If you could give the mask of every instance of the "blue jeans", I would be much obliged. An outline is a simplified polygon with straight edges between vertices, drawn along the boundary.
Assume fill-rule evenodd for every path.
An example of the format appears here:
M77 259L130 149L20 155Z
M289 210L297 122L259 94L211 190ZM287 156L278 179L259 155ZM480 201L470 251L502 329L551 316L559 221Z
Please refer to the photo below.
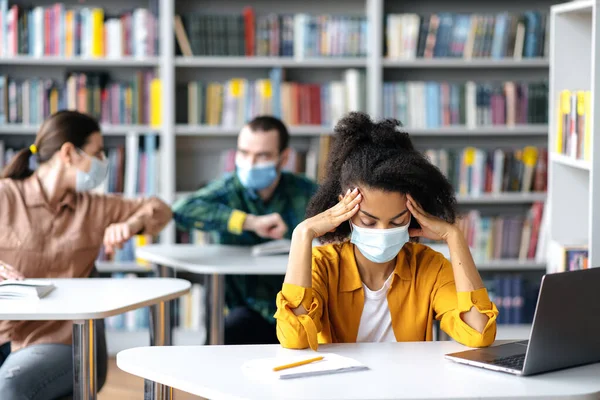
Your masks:
M63 344L43 344L33 345L11 353L10 348L10 343L5 343L0 348L0 400L55 400L72 394L73 386L73 363L72 346ZM104 384L106 379L108 358L107 353L103 321L97 321L96 326L97 350L97 377L98 391Z

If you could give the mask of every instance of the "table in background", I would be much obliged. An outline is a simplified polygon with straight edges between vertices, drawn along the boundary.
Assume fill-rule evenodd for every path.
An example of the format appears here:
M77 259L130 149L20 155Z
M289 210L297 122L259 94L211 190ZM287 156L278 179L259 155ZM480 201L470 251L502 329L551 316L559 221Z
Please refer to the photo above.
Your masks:
M224 344L224 322L225 288L224 279L225 275L285 275L289 255L279 255L255 257L251 255L251 248L246 246L210 245L203 246L184 244L177 244L173 245L150 245L136 248L136 257L157 265L160 276L173 276L173 272L168 269L210 276L209 286L210 344Z
M454 342L406 342L402 343L372 343L320 345L319 352L330 352L353 358L368 366L371 370L285 380L267 378L263 380L243 373L242 366L246 361L288 354L300 354L300 351L286 350L277 345L247 346L217 346L147 347L124 350L117 355L117 364L120 369L134 375L211 400L254 399L266 400L273 399L327 399L332 400L375 399L437 399L460 398L464 399L535 398L559 398L597 399L600 393L600 363L528 377L521 377L460 364L444 359L442 355L466 348ZM311 350L301 350L308 356L315 355Z
M74 400L96 399L97 382L96 359L96 339L94 334L95 320L102 319L140 308L151 306L150 331L150 344L155 345L170 345L170 321L167 311L167 302L181 296L190 290L190 282L180 279L151 278L134 280L103 278L93 279L39 279L52 282L57 287L44 298L39 300L0 300L0 320L12 320L16 321L33 320L41 321L54 320L66 320L73 321L73 350ZM170 390L149 381L145 384L145 391L148 396L165 399L170 399Z

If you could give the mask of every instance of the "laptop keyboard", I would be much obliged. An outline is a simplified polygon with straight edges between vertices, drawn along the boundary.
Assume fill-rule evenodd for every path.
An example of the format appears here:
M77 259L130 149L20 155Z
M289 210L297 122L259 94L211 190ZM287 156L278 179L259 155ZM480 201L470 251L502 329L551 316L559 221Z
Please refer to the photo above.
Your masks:
M525 358L525 353L517 355L506 357L499 358L491 362L492 364L512 369L518 370L522 370Z

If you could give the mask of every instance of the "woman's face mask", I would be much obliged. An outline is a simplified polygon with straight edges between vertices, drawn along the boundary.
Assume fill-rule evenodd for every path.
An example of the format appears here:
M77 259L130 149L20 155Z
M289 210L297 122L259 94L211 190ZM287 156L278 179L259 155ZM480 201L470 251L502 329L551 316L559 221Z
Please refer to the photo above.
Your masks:
M351 238L351 243L355 244L362 254L369 260L376 263L385 263L390 261L396 257L402 248L409 240L409 235L408 230L410 223L410 218L406 225L395 228L387 229L364 228L355 225L350 221L352 231Z
M90 169L86 172L76 168L76 183L75 188L76 192L86 192L94 189L101 185L105 180L108 174L109 166L108 160L104 155L100 161L100 159L90 155L81 150L78 149L79 154L84 156L90 158L91 162Z

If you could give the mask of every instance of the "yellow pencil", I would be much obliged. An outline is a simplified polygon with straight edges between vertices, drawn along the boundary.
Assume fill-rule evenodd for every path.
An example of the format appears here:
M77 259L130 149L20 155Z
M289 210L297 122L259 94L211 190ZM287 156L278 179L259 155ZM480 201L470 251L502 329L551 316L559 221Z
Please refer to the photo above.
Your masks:
M295 367L308 364L317 361L323 360L324 356L319 356L321 357L317 357L292 363L289 364L276 367L273 368L273 371L280 371L286 369Z

